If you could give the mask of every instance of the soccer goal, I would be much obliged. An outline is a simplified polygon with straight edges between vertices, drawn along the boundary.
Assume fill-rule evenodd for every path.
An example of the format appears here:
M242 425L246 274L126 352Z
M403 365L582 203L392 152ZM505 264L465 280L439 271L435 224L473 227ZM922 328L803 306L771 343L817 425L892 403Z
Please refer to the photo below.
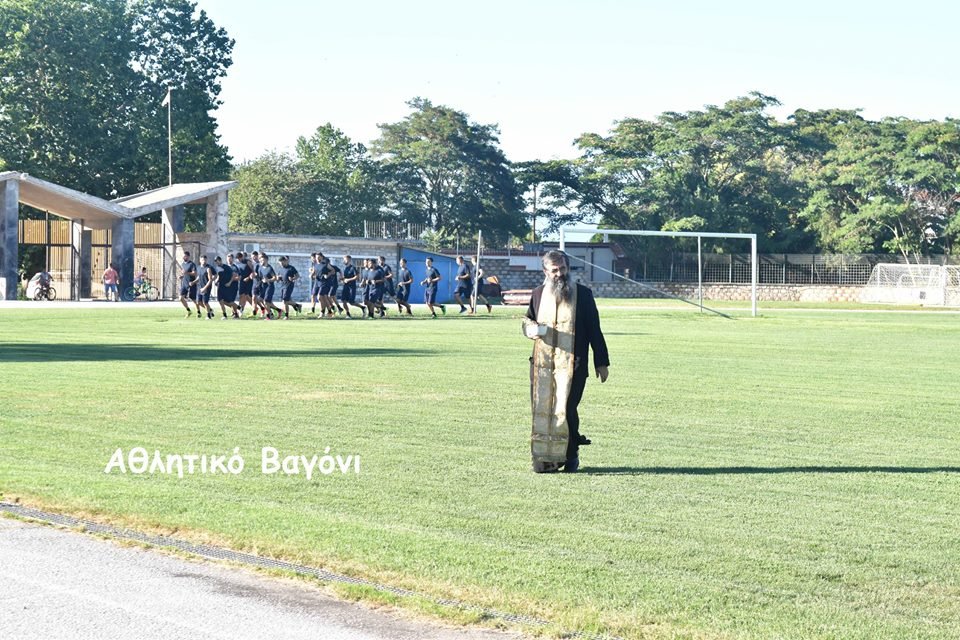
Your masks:
M861 302L915 305L942 306L960 306L960 266L949 265L881 263L874 266L867 284L861 295Z
M602 234L605 242L609 242L610 235L685 238L697 238L697 282L698 302L694 303L685 299L659 290L645 283L634 280L610 270L592 264L592 268L598 268L620 279L637 284L669 297L707 309L703 304L703 258L702 245L703 239L750 239L751 316L757 317L757 288L759 271L758 266L757 235L744 233L692 232L675 232L619 229L601 229L570 227L560 227L560 249L565 251L566 233L588 233L592 235ZM709 309L715 313L719 312Z

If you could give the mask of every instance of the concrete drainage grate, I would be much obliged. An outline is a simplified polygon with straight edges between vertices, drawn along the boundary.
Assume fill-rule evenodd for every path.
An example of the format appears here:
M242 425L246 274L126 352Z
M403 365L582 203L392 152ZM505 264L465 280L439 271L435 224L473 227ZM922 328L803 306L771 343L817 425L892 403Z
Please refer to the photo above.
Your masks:
M404 597L418 597L438 605L477 612L486 617L521 624L540 627L550 625L548 621L524 615L504 612L472 605L453 599L433 598L408 590L363 579L343 575L312 567L212 546L192 543L167 536L154 536L78 518L29 508L16 504L0 502L0 510L17 516L69 527L83 527L85 531L109 536L115 538L140 542L151 546L171 548L208 559L232 561L247 566L282 570L312 577L324 582L359 585ZM617 640L608 636L600 636L578 632L563 633L563 637L580 638L587 640Z

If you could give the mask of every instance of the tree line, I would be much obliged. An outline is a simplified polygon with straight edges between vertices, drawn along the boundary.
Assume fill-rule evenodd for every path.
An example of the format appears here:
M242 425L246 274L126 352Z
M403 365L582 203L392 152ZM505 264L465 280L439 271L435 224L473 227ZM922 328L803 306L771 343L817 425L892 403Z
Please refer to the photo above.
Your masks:
M764 252L898 252L908 256L950 252L960 230L960 128L957 120L866 119L855 109L798 110L781 122L770 113L779 103L774 97L756 93L688 112L665 112L651 120L625 117L607 132L581 134L570 159L510 161L500 147L498 126L473 122L465 112L418 97L409 102L410 113L399 122L379 124L380 136L368 144L352 140L330 122L298 140L292 153L269 152L234 167L219 137L214 115L235 42L190 0L0 0L0 167L16 168L106 198L166 185L166 109L160 105L168 84L173 87L175 182L235 179L240 183L231 196L231 226L236 231L305 234L360 235L365 220L391 220L427 225L439 235L473 236L479 231L496 243L529 239L535 219L539 235L575 221L599 222L602 226L660 230L695 230L758 233Z

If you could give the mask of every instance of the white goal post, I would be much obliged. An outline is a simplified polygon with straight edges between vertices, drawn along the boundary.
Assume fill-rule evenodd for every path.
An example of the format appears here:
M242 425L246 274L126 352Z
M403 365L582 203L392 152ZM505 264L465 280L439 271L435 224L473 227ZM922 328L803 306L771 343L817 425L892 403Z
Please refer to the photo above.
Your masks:
M587 233L593 235L602 234L606 243L611 235L649 236L668 237L684 237L697 239L698 255L698 291L700 306L703 307L703 288L702 277L703 271L701 243L703 238L730 238L749 239L751 243L751 313L752 317L757 317L757 287L759 270L758 265L757 235L744 233L690 232L675 232L619 229L601 229L570 227L561 227L559 240L560 250L565 252L565 233ZM615 276L626 279L622 276L611 272Z
M874 266L867 284L861 294L861 302L937 306L960 306L960 266L954 265L880 263Z

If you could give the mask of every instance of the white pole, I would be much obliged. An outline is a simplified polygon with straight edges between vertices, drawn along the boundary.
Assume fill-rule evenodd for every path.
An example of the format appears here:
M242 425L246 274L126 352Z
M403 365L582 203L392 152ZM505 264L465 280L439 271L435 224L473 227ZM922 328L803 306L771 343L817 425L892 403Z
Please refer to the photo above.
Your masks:
M752 284L752 292L751 296L752 304L752 317L757 317L757 292L758 270L757 236L754 234L751 239Z
M702 284L703 286L702 277L702 246L701 237L697 236L698 254L698 298L701 314L703 311L703 293Z
M480 262L482 242L482 231L478 231L478 241L477 254L475 264L474 283L474 287L471 298L471 308L476 312L477 297L479 293L479 280Z
M171 88L169 85L166 100L168 111L168 185L172 185L172 109Z

